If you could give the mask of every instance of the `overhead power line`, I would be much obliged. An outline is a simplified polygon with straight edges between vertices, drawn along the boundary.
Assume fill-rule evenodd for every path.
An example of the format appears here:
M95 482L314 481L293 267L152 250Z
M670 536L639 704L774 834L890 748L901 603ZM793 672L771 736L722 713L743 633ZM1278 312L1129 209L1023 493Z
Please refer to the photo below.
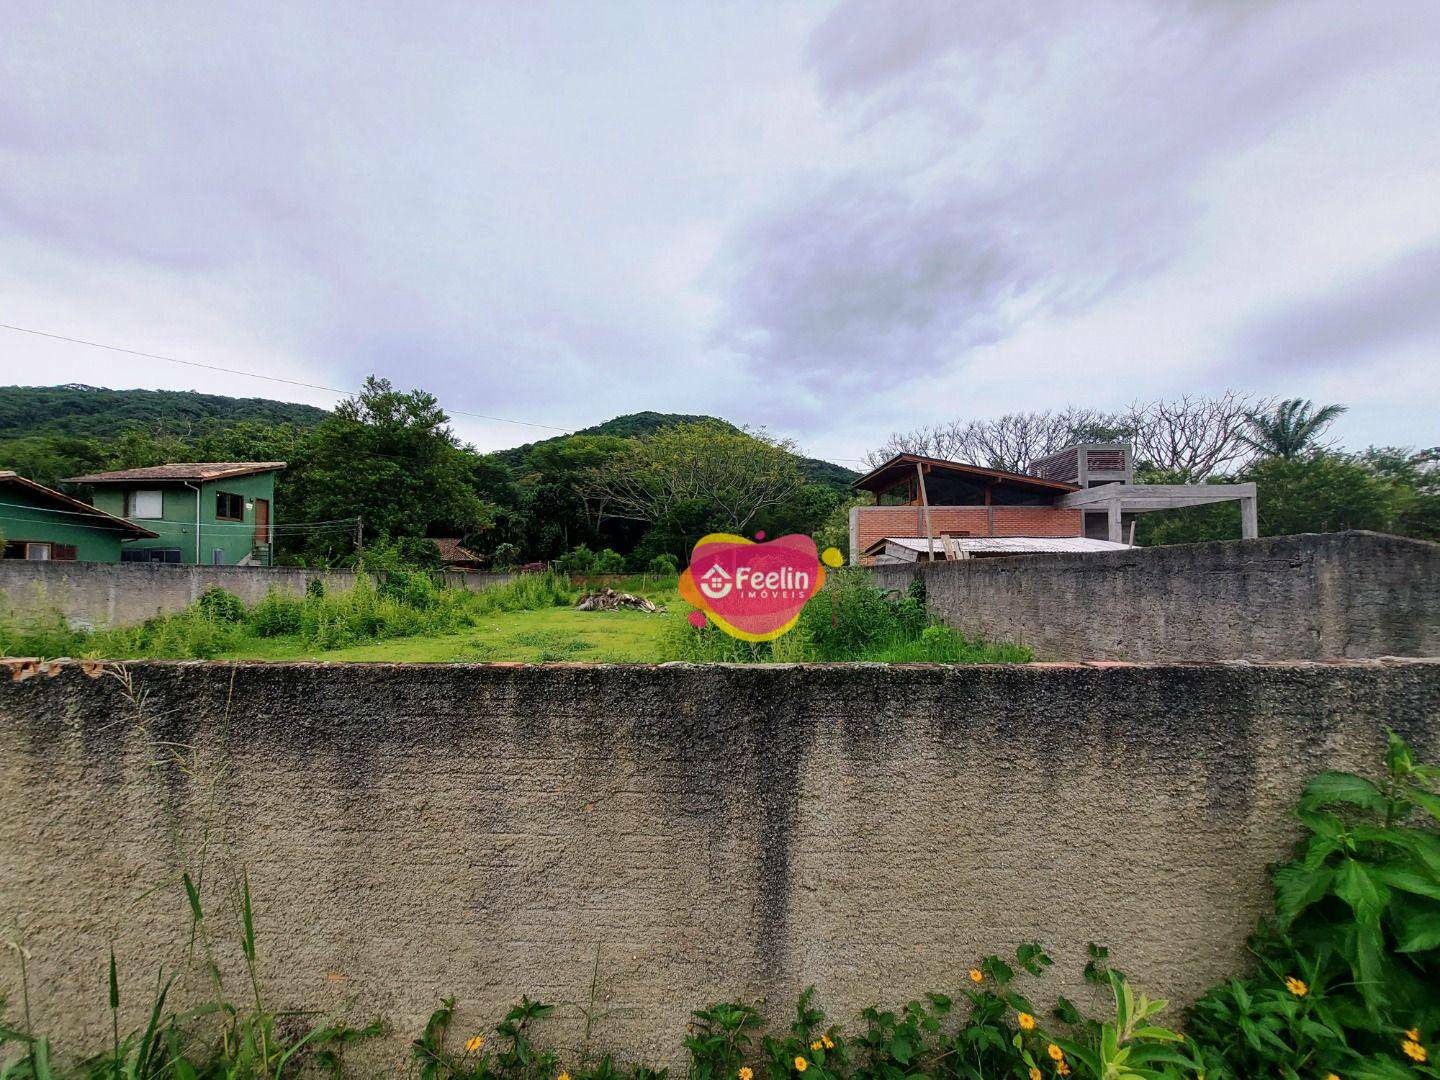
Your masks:
M208 364L101 343L10 324L0 324L1 328L32 335L139 357L153 359L201 369L244 376L277 383L322 391L348 397L355 397L357 392L227 367ZM495 422L567 432L571 429L556 426L454 409L447 409L448 414L465 416Z
M329 519L317 522L282 522L269 525L269 529L277 531L300 531L341 528L353 528L358 520L357 516L343 519ZM64 510L7 502L0 502L0 507L23 509L33 513L45 513L90 518L106 514L97 508L93 511ZM255 530L258 526L253 523L232 522L200 522L204 528L234 528ZM144 527L144 522L152 521L157 523L193 527L194 522L168 519L153 519L145 518L133 519L121 518ZM31 520L8 516L5 520ZM71 526L78 523L63 523Z

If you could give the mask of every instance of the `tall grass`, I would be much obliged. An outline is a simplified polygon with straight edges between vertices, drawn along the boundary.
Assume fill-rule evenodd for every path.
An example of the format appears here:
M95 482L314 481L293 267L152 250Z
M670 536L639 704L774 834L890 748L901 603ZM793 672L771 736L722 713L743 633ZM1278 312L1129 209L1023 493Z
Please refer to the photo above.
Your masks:
M71 628L59 614L0 622L0 651L7 655L97 657L112 659L154 658L207 659L238 650L260 638L290 638L308 649L330 649L390 638L451 633L479 624L487 616L499 612L526 611L573 604L578 594L564 577L553 574L528 574L481 592L439 585L429 574L397 572L374 579L362 575L351 590L336 592L313 588L303 596L273 591L251 608L219 589L210 590L183 612L151 618L138 626L92 630Z
M845 662L1025 663L1033 658L1028 647L972 641L954 629L930 623L921 595L892 596L872 585L866 571L850 568L829 573L826 587L806 605L795 628L773 642L752 643L736 640L711 625L698 630L682 618L672 618L661 641L665 660L700 662Z

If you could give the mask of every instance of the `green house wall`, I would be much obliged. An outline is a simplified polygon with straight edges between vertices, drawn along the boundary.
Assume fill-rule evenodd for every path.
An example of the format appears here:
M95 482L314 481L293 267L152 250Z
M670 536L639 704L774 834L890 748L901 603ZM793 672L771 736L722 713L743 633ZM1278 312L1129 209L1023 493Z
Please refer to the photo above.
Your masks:
M7 542L24 541L75 545L77 561L113 563L120 561L121 535L119 530L98 525L95 521L53 511L61 508L22 488L0 485L0 516L0 532Z
M254 549L255 498L270 501L270 525L278 523L274 499L275 473L271 471L232 478L200 482L200 532L199 559L196 558L196 491L192 488L174 483L105 484L95 486L93 505L117 516L124 516L126 495L133 490L160 490L163 496L162 519L132 518L135 522L159 534L158 538L135 541L127 546L134 549L179 549L181 563L209 565L215 562L214 551L220 549L220 565L236 565ZM217 518L217 495L221 492L241 495L246 502L243 521L222 521Z

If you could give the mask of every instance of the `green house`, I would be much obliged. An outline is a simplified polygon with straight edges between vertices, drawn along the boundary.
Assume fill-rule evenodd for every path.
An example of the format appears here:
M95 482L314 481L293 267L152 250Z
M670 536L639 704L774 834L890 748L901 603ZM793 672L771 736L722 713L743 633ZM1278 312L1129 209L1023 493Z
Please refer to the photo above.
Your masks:
M11 471L0 471L0 534L4 539L0 558L36 561L71 561L113 563L121 561L126 546L157 538L157 533L29 480Z
M65 482L87 485L94 491L93 504L100 509L152 529L155 537L126 545L120 560L217 565L271 565L275 522L274 491L276 474L287 465L283 462L209 462L172 464L77 476Z

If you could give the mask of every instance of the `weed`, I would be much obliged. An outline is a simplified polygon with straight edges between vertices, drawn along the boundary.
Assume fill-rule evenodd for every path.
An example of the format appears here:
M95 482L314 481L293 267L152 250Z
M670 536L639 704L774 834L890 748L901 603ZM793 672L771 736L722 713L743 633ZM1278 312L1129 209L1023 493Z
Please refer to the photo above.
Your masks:
M130 658L208 659L240 651L260 638L293 637L304 647L324 650L398 637L454 633L475 626L488 614L572 605L577 594L566 579L554 574L527 574L484 591L443 587L424 572L389 572L376 579L361 574L352 589L340 593L308 588L302 597L274 590L249 609L236 597L218 588L209 589L187 610L150 619L138 626L100 630L73 629L58 615L43 616L24 623L0 622L0 652L19 655Z
M910 594L894 597L873 586L865 570L851 568L830 573L825 588L805 606L794 629L772 642L749 643L732 638L713 626L695 629L685 619L672 619L661 640L664 659L700 662L836 662L843 661L977 663L1026 663L1032 658L1028 648L971 641L952 628L929 624L922 599Z

